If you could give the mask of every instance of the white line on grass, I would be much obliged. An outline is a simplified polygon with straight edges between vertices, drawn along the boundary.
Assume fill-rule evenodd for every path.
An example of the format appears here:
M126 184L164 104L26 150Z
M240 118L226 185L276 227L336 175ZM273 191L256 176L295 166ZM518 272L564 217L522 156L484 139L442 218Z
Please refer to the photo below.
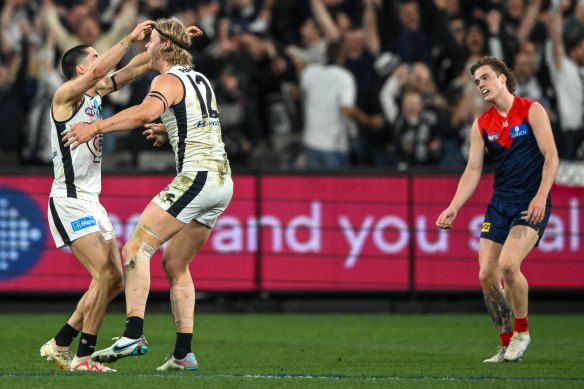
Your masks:
M206 378L228 378L292 380L346 380L369 381L406 381L425 380L430 381L434 380L441 381L506 381L529 382L584 382L584 377L495 377L483 376L475 377L471 376L467 377L461 376L366 376L332 375L283 374L247 374L225 373L208 373L182 372L182 374L173 373L165 374L158 373L150 374L124 374L122 371L120 375L126 376L130 375L140 377L182 378L189 375ZM67 377L85 377L88 376L84 374L40 373L18 373L0 372L0 377L23 377L44 376Z

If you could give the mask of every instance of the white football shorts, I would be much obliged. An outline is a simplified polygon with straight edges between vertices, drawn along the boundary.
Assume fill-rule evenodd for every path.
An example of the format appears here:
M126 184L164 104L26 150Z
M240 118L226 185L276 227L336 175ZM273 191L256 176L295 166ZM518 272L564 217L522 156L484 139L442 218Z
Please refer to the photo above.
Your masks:
M104 207L98 202L84 200L72 198L49 197L48 219L50 230L57 248L65 246L70 246L73 241L84 236L94 232L101 232L105 240L110 240L115 238L115 234L113 226Z
M233 183L231 175L205 171L197 172L182 172L177 175L170 184L151 200L178 220L186 224L193 220L212 228L218 218L226 209L233 195Z

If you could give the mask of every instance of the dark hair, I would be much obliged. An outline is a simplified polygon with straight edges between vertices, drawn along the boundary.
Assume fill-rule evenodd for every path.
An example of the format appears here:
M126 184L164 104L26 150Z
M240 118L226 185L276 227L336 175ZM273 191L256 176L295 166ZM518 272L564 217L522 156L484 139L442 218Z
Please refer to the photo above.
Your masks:
M470 72L473 76L477 69L483 66L490 66L496 73L498 75L504 74L507 78L506 83L507 88L509 92L514 93L516 89L516 80L515 76L511 70L507 66L504 62L494 57L486 56L479 59L475 64L470 67Z
M341 39L338 40L329 42L327 45L326 53L327 57L327 63L330 64L336 64L339 57L343 51L344 49L344 41Z
M87 49L91 46L87 45L77 45L66 52L63 56L61 62L61 70L68 81L76 76L76 66L84 61L87 55Z

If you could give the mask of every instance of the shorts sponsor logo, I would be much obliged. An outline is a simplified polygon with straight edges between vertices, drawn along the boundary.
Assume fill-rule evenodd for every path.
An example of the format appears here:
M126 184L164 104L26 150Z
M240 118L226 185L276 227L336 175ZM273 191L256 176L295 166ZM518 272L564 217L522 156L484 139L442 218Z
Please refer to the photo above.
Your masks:
M88 216L71 222L71 225L73 232L76 232L96 225L97 224L93 216Z
M482 226L482 228L481 232L488 232L490 231L491 223L489 222L484 222Z
M512 127L510 130L510 136L511 138L515 138L523 136L528 134L529 133L528 128L526 124L520 124L522 125Z
M161 202L166 203L173 204L175 200L175 194L166 192L164 193L160 193L158 197Z
M16 278L25 274L33 267L40 258L44 249L45 233L44 218L42 213L34 200L25 192L12 187L0 186L0 281Z

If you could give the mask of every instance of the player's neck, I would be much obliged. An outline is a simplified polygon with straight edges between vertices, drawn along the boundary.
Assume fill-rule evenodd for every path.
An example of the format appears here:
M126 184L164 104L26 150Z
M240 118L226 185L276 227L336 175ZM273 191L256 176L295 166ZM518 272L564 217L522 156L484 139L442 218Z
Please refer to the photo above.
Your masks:
M154 70L155 70L161 74L163 74L167 72L172 66L173 65L165 61L157 61L157 62L153 64L153 66Z
M501 94L492 104L496 110L501 116L506 117L511 109L512 108L515 96L508 92Z

